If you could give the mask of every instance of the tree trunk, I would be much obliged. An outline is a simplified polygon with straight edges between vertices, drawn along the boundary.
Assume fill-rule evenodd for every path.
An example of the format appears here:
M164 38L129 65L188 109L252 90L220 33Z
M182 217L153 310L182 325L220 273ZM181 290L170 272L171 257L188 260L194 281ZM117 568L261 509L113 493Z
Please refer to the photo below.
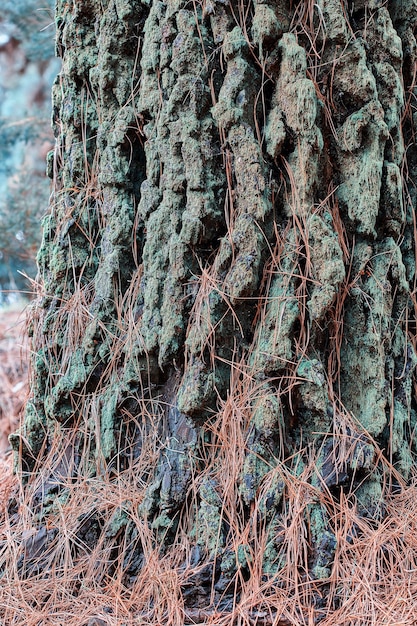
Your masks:
M27 548L20 576L49 571L64 525L72 531L68 542L74 563L105 554L95 574L104 587L109 575L143 596L135 608L145 623L272 623L307 623L307 614L317 621L341 610L352 576L336 567L348 550L357 546L390 515L394 493L402 492L411 476L416 452L414 378L417 361L415 334L415 220L417 155L413 141L415 129L416 2L319 0L315 2L257 1L57 0L57 50L64 64L53 90L56 149L48 163L54 191L39 255L39 296L32 314L33 348L31 394L21 432L12 437L26 483L24 489L43 539L42 551ZM158 600L149 589L151 565L158 574Z

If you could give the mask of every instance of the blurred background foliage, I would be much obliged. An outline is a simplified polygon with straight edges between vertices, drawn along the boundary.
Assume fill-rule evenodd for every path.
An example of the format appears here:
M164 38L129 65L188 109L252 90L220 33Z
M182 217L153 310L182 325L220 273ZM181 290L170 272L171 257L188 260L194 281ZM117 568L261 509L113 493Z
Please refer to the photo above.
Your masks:
M0 305L16 297L16 292L30 292L30 285L22 274L26 274L32 278L36 275L36 252L40 242L41 230L40 222L48 207L50 182L45 175L45 160L47 152L53 147L53 139L50 123L51 102L50 97L52 83L59 69L59 62L54 56L54 9L52 0L1 0L0 11Z

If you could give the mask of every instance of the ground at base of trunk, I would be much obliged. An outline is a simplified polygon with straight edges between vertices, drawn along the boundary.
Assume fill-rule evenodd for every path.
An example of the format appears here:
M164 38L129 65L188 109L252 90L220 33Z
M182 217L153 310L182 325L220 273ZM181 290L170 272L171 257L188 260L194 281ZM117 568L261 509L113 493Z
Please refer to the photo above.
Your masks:
M179 626L194 624L229 626L319 624L323 626L391 625L415 626L415 599L417 595L417 481L384 494L384 514L379 523L358 514L353 494L340 492L339 502L322 494L320 504L331 516L331 524L337 543L328 576L317 580L307 573L311 567L308 520L312 518L317 492L307 481L289 473L285 476L288 506L275 527L279 540L274 543L259 523L257 502L245 526L233 529L235 546L212 558L185 529L186 515L193 516L192 507L179 513L181 519L173 544L164 548L164 539L157 528L151 528L137 513L143 497L134 467L113 476L84 478L54 485L45 465L34 474L24 488L16 478L9 491L9 506L2 509L0 524L0 621L5 626L95 626L149 625ZM273 542L275 547L275 572L267 575L262 564ZM47 515L44 509L55 500ZM227 511L230 520L237 511Z

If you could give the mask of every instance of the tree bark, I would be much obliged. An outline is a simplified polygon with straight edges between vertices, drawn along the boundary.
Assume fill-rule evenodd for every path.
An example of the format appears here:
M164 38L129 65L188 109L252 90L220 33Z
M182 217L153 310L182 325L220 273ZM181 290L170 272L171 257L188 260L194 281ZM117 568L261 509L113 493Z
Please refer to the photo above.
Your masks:
M386 498L410 479L416 455L415 227L416 183L415 113L416 2L320 0L316 2L206 0L202 2L143 0L57 0L57 50L63 65L53 90L56 148L48 163L54 191L39 255L39 296L32 314L33 349L31 391L23 426L13 439L28 489L45 466L43 490L32 488L33 506L42 506L42 516L53 514L66 491L66 481L101 480L113 483L130 471L136 482L128 505L138 519L136 527L119 516L112 536L100 510L77 521L78 535L93 550L105 528L111 543L117 534L129 548L118 562L128 586L137 578L146 558L145 539L137 540L139 525L162 555L176 549L182 567L191 572L181 594L192 615L212 604L227 613L249 579L282 581L279 573L292 571L300 584L328 585L339 543L334 512L344 500L357 511L351 536L362 519L378 526L386 514ZM288 548L289 528L294 532L292 548Z

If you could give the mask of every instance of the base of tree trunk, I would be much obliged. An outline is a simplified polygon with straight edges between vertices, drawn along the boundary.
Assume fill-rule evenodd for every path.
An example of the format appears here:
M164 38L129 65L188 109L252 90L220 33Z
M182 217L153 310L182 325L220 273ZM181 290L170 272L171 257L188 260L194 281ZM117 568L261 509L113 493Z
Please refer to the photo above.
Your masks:
M417 56L415 3L372 0L300 2L271 1L97 0L57 1L57 50L63 65L53 91L56 150L48 162L54 189L39 255L39 294L31 315L32 355L31 391L21 429L11 437L21 488L5 515L0 615L14 626L31 612L37 625L47 611L63 611L59 624L94 619L114 623L181 625L193 616L208 624L290 623L295 624L413 624L416 589L416 280L416 224L417 174L415 84Z

